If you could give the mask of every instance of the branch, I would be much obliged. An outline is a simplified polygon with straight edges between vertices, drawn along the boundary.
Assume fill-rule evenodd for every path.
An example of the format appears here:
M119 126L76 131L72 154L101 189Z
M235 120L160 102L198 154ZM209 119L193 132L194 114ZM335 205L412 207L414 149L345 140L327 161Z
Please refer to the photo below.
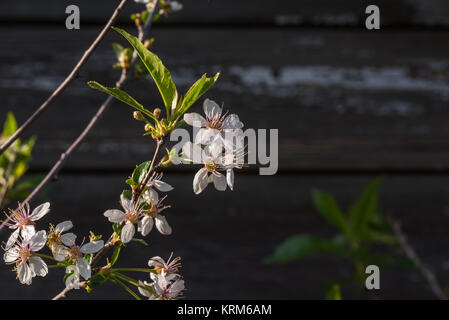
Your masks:
M101 106L85 128L78 137L68 148L65 152L61 154L60 158L54 165L45 177L41 182L20 205L17 210L21 208L24 204L28 202L38 194L46 184L56 177L69 156L78 146L84 139L113 100L113 96L109 96ZM130 79L128 71L134 66L138 58L137 54L135 53L129 69L122 69L122 74L116 85L117 89L123 87ZM152 21L157 8L156 6L146 23L141 34L139 34L139 39L143 39L146 38L152 24ZM9 217L4 220L0 226L1 231L9 220Z
M400 223L390 218L389 221L392 227L393 232L396 239L398 243L402 248L409 259L411 259L429 285L431 290L436 297L441 300L448 300L448 297L444 293L433 272L425 265L417 254L413 247L408 243L406 235L402 232Z
M71 289L67 288L64 289L58 294L54 297L53 296L52 300L59 300L63 298L66 298L67 297L67 293L71 291Z
M69 148L62 154L60 159L50 171L41 183L24 202L29 201L34 195L38 193L54 174L58 172L68 156L84 138L104 111L112 101L112 96L109 96L91 120L89 124L81 134ZM147 36L151 27L155 12L158 10L158 1L155 6L143 28L139 30L139 40L143 41ZM92 261L91 266L95 265L108 250L112 245L111 241L113 236L112 234L107 243L95 256ZM125 84L129 79L129 75L127 69L123 69L121 77L116 86L119 88ZM51 300L58 300L62 298L65 298L67 293L73 289L65 288ZM134 50L133 58L129 69L132 69L138 58L137 52ZM0 231L8 220L7 218L0 226ZM156 156L156 151L155 153L154 159ZM43 183L45 179L47 182Z
M91 45L85 52L77 64L71 72L52 94L47 99L15 132L15 133L6 140L0 147L0 155L22 134L24 130L32 124L58 95L64 91L64 90L77 75L79 71L87 61L91 55L106 35L112 25L115 21L121 10L124 6L128 0L122 0L115 10L108 22L94 41Z
M16 158L16 154L15 152L12 156L12 158L9 163L7 169L5 176L5 180L2 186L2 189L0 195L0 208L1 208L8 190L10 177L11 177L12 171L13 170Z

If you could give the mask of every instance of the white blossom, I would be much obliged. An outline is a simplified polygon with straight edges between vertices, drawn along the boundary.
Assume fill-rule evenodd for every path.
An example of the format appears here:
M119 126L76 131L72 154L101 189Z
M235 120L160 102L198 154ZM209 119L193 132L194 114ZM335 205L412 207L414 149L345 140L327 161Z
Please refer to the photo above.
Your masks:
M42 204L37 207L30 213L30 205L27 203L20 205L19 203L19 207L16 211L11 210L9 215L6 216L9 221L5 224L11 229L16 229L10 236L6 244L5 248L6 250L13 246L16 242L20 235L25 239L30 237L35 234L34 222L40 219L47 214L50 210L50 204L51 203L47 202Z
M45 231L39 231L29 238L23 239L15 245L7 250L4 255L4 261L8 264L16 264L17 276L21 284L31 285L33 277L38 276L44 277L48 272L48 268L44 260L35 254L35 253L41 250L46 244L47 238Z
M151 201L153 201L157 202L159 199L158 193L153 189L156 189L162 192L168 192L174 189L173 188L173 187L167 183L162 181L161 179L162 177L162 173L158 174L154 173L147 183L146 186L148 189L144 192L142 196L143 200L147 202L152 203Z
M197 144L208 145L218 136L220 136L227 149L231 151L236 147L240 148L243 147L243 142L239 135L239 129L243 128L244 125L236 114L227 115L227 113L223 114L222 108L219 107L214 101L207 99L204 100L203 107L206 118L197 113L188 113L184 114L184 121L188 124L194 127L201 128L196 135L194 142Z
M209 183L213 183L215 188L220 191L225 191L228 185L231 190L233 190L234 183L234 177L233 168L239 168L242 166L237 162L235 160L235 154L227 152L223 153L223 145L220 139L216 139L203 149L199 145L188 142L183 145L183 154L194 163L199 163L204 165L196 174L193 181L193 188L195 193L199 194L206 188ZM226 176L222 173L220 171L226 171Z

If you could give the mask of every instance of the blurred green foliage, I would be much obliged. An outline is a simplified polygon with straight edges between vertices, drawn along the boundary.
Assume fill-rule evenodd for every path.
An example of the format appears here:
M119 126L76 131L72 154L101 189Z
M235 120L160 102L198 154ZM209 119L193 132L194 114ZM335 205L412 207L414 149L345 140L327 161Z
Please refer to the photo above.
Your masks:
M347 284L354 281L360 285L364 285L366 276L365 271L366 266L371 265L383 266L389 264L394 264L408 267L412 264L401 255L397 256L401 249L396 245L396 241L388 221L380 211L378 189L383 180L379 178L367 185L357 201L344 212L340 207L332 195L321 190L312 189L312 197L315 208L328 223L337 229L337 233L330 239L322 238L306 234L298 234L289 237L276 248L273 254L264 259L264 263L283 263L304 258L312 254L320 253L336 255L351 262L354 267L354 276L350 279L342 280ZM338 284L327 291L327 298L341 298ZM387 247L392 250L381 250L380 247Z
M42 179L42 175L34 175L28 176L25 180L24 175L27 171L29 167L28 164L31 159L31 153L35 143L36 137L31 137L31 138L23 142L18 138L4 153L0 155L0 208L5 208L13 199L20 200L26 198L35 186L37 186ZM12 112L8 112L1 136L1 140L5 140L17 130L17 122Z

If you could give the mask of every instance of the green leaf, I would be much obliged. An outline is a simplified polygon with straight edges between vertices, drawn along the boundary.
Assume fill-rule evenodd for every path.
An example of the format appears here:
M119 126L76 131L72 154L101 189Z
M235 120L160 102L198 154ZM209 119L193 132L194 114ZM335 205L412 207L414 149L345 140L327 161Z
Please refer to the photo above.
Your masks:
M119 60L121 56L123 51L124 51L124 47L121 45L117 43L112 43L112 47L116 56L117 59Z
M342 247L335 243L329 240L323 239L308 235L295 235L288 238L276 248L274 253L270 256L263 260L265 263L269 263L278 262L283 263L299 259L311 254L321 252L330 253L334 253L339 254L342 249Z
M109 279L105 275L101 273L97 273L90 278L88 282L89 286L93 287L94 286L98 286L103 284Z
M342 300L341 292L340 290L340 286L337 284L335 284L331 286L326 293L326 300Z
M117 99L127 104L150 117L155 120L157 119L153 113L145 108L143 106L127 93L121 89L115 88L106 87L94 81L90 81L89 80L88 85L93 88L111 95Z
M137 166L135 170L133 171L132 178L134 180L135 184L139 184L143 181L150 166L151 162L152 161L146 161Z
M200 79L193 84L186 94L181 104L176 111L175 116L177 119L186 112L203 94L207 92L207 91L218 79L220 73L218 73L213 77L207 77L205 73Z
M145 246L148 246L148 244L145 240L136 238L132 238L131 242L132 241L137 242Z
M368 229L368 225L371 219L375 216L380 214L379 210L378 197L378 186L382 183L382 179L376 179L367 186L363 192L359 200L350 208L349 213L349 221L350 225L351 233L359 237L363 236Z
M116 262L119 256L121 249L122 246L120 245L116 246L115 245L113 253L111 257L111 266L113 266Z
M313 201L316 208L329 223L338 228L347 235L348 229L346 218L340 209L333 196L325 192L321 191L317 189L312 189L312 195Z
M177 94L176 86L173 81L170 73L159 58L159 57L147 49L139 40L139 39L129 34L125 31L115 27L111 27L115 30L124 36L134 48L142 61L147 68L158 88L164 103L167 113L167 117L170 116L170 107L173 101Z
M6 138L10 136L17 130L18 126L17 127L17 122L12 112L8 112L7 115L4 125L2 134L2 138Z
M123 189L122 194L126 199L131 200L132 198L132 191L130 190L124 190Z

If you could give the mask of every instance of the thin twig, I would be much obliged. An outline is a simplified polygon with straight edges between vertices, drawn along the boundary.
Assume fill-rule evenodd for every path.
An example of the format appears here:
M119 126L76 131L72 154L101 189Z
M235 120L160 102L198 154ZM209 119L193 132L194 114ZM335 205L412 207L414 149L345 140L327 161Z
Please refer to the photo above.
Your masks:
M66 298L67 297L67 293L71 291L71 289L67 288L63 289L62 291L52 298L52 300L59 300L63 298Z
M110 103L112 100L112 96L109 96L100 108L92 119L89 124L77 140L79 144L87 134L92 127ZM157 12L158 8L158 1L156 4L142 29L139 28L140 32L138 37L140 41L143 41L147 36L151 27L155 12ZM113 234L111 236L106 244L95 256L92 261L91 266L94 266L109 249L112 245ZM68 155L77 145L71 149L69 153L67 153L71 147L62 155L60 160L58 161L46 177L49 181L52 176L55 175L51 171L58 172ZM117 87L123 86L128 80L129 73L124 68L120 79L117 83ZM57 295L52 300L58 300L67 296L65 295L72 289L65 288ZM134 50L133 58L129 69L132 69L138 58L137 52ZM7 220L0 226L0 231L3 225ZM123 78L123 84L120 83ZM155 155L153 158L157 157L155 151ZM35 194L39 191L36 191Z
M406 235L402 231L400 223L390 218L389 221L392 227L393 232L398 244L400 245L409 259L411 259L429 285L431 290L436 297L441 300L448 300L448 297L444 293L441 287L436 278L435 274L425 265L417 254L413 247L408 243Z
M79 71L87 61L91 55L95 50L106 35L112 25L115 21L121 10L124 6L128 0L122 0L115 10L108 22L94 41L89 48L85 51L83 55L72 71L50 96L47 99L8 139L0 146L0 154L2 154L23 132L26 128L32 124L58 95L63 92L70 82L75 79Z
M5 199L5 197L7 193L9 185L9 182L12 172L15 162L16 158L16 153L13 153L13 154L7 168L4 179L5 179L4 183L3 183L1 192L0 197L0 208L1 208Z
M68 148L65 152L61 154L60 158L54 165L42 181L21 204L18 209L37 195L47 183L51 181L59 172L69 156L78 146L84 139L113 100L113 96L109 96L101 106L85 128L78 137ZM130 79L128 71L134 66L138 58L137 54L134 53L130 69L123 69L120 79L116 84L116 88L122 88ZM148 19L143 29L143 33L139 34L139 39L145 39L150 29L154 15L154 13L157 9L155 8L153 12ZM0 230L4 227L9 220L9 216L0 226Z

